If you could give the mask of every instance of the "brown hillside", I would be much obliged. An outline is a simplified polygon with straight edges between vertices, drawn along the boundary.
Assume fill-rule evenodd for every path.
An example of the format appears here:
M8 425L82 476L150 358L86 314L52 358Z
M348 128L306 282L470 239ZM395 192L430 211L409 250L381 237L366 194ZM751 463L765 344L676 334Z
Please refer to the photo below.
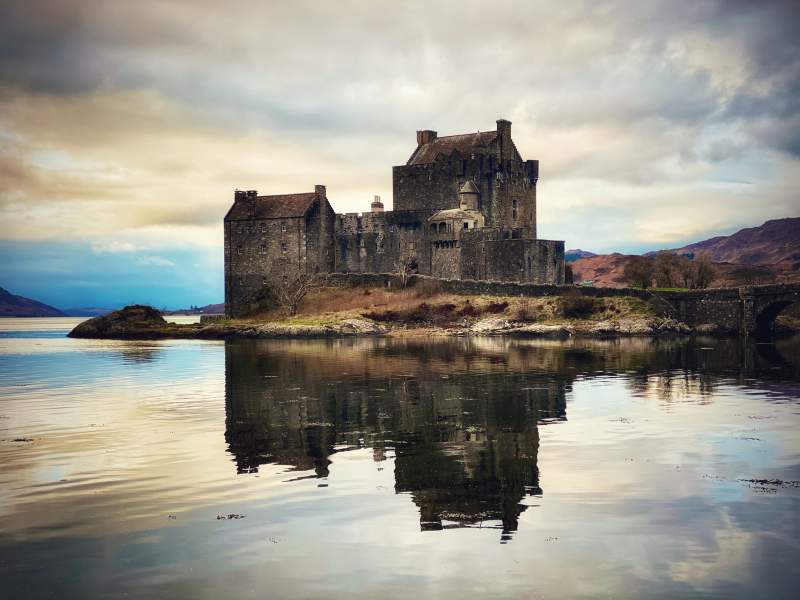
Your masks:
M757 227L743 229L729 236L720 236L685 246L674 251L681 254L705 254L714 262L754 265L795 266L795 270L800 269L800 217L780 219L768 221Z

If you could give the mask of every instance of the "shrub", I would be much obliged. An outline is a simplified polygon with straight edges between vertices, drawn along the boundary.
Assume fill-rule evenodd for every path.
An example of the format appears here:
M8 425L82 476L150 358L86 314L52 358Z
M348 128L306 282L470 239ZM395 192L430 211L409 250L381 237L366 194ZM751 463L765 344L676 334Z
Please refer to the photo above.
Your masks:
M533 303L528 300L522 300L518 305L515 312L515 319L521 321L532 321L536 320L536 311Z
M595 299L581 296L566 296L561 299L560 311L562 315L566 318L576 319L585 318L593 314L596 309Z
M464 317L476 317L481 313L478 309L467 300L465 304L458 312L459 316Z
M489 303L486 308L486 312L493 314L497 314L505 312L509 305L508 302L503 301L499 303L493 302Z

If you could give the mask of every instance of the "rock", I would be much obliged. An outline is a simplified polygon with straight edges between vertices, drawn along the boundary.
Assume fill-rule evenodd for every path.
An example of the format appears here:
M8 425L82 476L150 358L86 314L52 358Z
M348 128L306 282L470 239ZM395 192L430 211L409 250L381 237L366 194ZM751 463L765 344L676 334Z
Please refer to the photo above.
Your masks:
M387 329L371 320L354 318L343 320L340 326L340 330L344 333L376 335L386 334Z
M109 338L126 339L163 337L163 331L168 325L158 310L146 305L132 305L104 316L95 317L77 325L67 336L75 338Z
M509 320L497 317L491 317L479 321L475 323L470 327L470 332L475 333L486 334L504 331L512 328L513 326Z
M514 328L511 333L516 336L521 336L559 338L564 338L569 337L570 332L566 327L559 325L552 325L533 323Z

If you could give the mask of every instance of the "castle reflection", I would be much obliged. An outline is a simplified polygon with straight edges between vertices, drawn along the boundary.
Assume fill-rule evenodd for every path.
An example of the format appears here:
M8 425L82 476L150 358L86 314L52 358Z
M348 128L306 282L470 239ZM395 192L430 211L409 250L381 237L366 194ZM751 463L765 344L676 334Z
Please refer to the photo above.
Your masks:
M314 352L314 343L236 342L226 345L226 439L240 473L253 472L266 463L286 465L327 478L331 453L355 447L371 446L376 462L394 456L395 492L409 494L420 510L420 528L428 530L477 525L501 528L504 538L517 529L524 496L541 494L537 464L540 421L565 418L569 378L522 367L531 360L502 348L442 345L321 342Z
M537 463L540 426L554 420L566 419L566 400L576 379L624 372L631 393L666 403L679 402L688 395L711 398L713 387L733 380L744 386L754 374L777 377L797 375L797 361L779 369L750 346L716 340L711 350L708 340L650 340L586 341L579 343L514 341L497 338L419 342L381 339L322 341L235 341L226 343L226 439L239 473L256 472L263 463L284 465L327 478L333 453L354 448L371 447L376 461L394 458L395 491L409 494L419 509L421 530L429 530L478 525L502 529L501 539L507 539L517 528L525 496L542 494Z

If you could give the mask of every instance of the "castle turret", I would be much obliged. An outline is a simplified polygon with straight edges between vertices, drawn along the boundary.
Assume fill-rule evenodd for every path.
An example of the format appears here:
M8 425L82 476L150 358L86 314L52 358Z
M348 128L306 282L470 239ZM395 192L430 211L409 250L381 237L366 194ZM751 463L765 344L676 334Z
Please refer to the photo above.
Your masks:
M381 200L379 195L375 195L372 203L371 204L371 212L376 213L380 213L384 212L384 206Z
M459 191L460 206L461 210L478 210L478 204L480 193L478 189L472 181L468 179L461 187Z

